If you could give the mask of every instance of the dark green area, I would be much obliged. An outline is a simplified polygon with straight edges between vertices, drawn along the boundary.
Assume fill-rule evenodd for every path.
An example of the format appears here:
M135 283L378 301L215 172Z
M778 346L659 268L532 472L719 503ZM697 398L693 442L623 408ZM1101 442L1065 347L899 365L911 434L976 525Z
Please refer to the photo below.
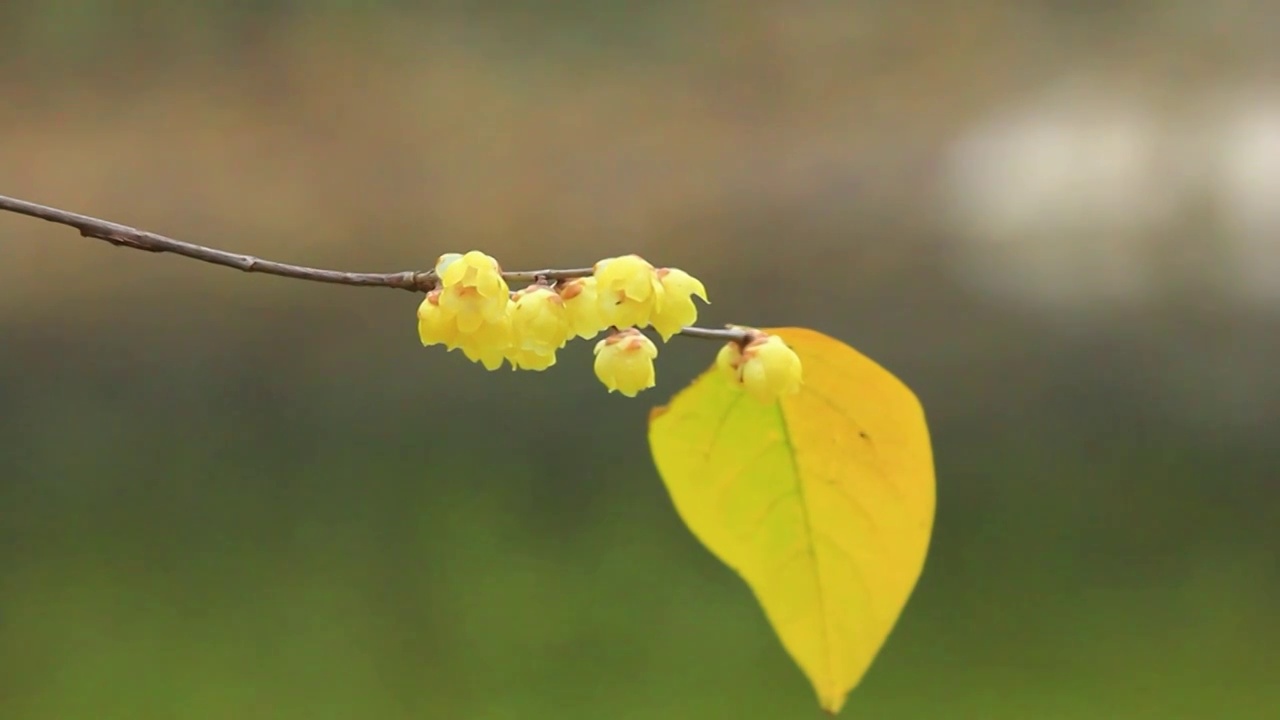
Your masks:
M662 385L647 401L626 402L595 387L583 344L546 375L486 374L455 356L422 353L390 315L383 329L334 328L368 353L335 375L309 366L305 355L328 352L324 341L261 353L217 349L232 340L173 331L168 322L135 319L123 336L79 335L79 328L11 329L0 379L5 404L0 492L3 577L0 687L8 718L441 717L814 717L811 690L777 643L745 586L704 552L680 525L651 466L642 435L645 409L692 375L710 347L671 345ZM1275 488L1265 481L1276 454L1259 443L1211 441L1173 425L1146 428L1145 439L1089 436L1090 419L1045 408L1012 431L984 418L996 407L957 408L934 403L939 483L939 523L925 575L898 628L846 712L853 718L1267 718L1280 700L1274 681L1278 645ZM955 381L936 368L921 392ZM385 298L368 298L362 309L395 307Z

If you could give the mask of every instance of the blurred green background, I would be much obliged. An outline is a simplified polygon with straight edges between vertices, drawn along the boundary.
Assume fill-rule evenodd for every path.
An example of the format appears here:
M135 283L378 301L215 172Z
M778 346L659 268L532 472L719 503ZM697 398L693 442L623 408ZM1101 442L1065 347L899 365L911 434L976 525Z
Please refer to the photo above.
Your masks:
M713 297L704 323L803 324L840 337L882 363L918 391L932 422L938 477L938 519L928 566L900 624L842 715L863 718L1060 720L1280 718L1280 521L1275 430L1280 414L1280 96L1275 93L1277 3L973 1L899 2L250 2L219 4L11 0L0 7L0 192L191 240L286 261L356 270L427 268L441 252L483 248L511 267L577 266L630 250L703 277ZM690 340L662 348L658 387L633 401L607 394L590 373L590 345L573 344L547 374L486 373L457 355L418 346L412 294L295 283L115 248L30 219L6 214L0 221L0 712L4 720L524 718L818 718L816 701L744 586L679 524L647 454L644 417L711 361L714 347Z

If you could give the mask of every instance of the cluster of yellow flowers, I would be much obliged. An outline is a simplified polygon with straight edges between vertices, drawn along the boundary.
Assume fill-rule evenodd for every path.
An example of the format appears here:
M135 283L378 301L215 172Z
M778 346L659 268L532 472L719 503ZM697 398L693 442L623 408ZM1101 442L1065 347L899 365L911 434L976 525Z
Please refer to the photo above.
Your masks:
M595 371L609 389L631 397L654 384L653 360L658 352L653 342L636 328L652 326L665 342L698 317L693 297L708 301L704 284L681 269L655 267L635 254L600 260L589 276L549 283L537 282L511 293L497 260L477 250L465 253L441 255L434 269L440 282L421 304L417 312L419 336L425 346L441 344L451 350L460 349L469 359L495 371L507 361L513 369L544 370L556 364L556 353L575 337L590 339L609 328L618 330L597 344Z
M636 254L607 258L596 263L591 275L552 282L539 281L512 293L496 259L480 251L444 254L436 262L437 287L427 294L417 311L419 337L424 346L443 345L494 371L506 362L514 369L542 371L556 364L556 352L574 338L590 339L611 327L614 331L595 345L594 373L609 390L631 397L655 385L654 360L658 353L656 345L639 328L652 327L665 342L698 319L693 297L709 302L703 282L677 268L657 268ZM752 340L744 345L732 341L719 353L724 359L718 361L744 389L767 401L799 387L799 359L778 339L753 330Z

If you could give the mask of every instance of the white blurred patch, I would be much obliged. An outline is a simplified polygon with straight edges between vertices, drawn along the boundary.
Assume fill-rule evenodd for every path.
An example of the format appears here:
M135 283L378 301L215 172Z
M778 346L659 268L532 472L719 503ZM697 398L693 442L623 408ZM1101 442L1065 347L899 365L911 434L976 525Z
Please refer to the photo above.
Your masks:
M1206 97L1196 118L1159 112L1128 91L1107 92L1102 84L1071 83L991 115L954 144L946 162L941 191L956 238L956 266L966 279L985 289L1014 299L1047 305L1055 311L1089 311L1144 301L1177 284L1219 290L1226 298L1280 309L1280 95L1273 91L1247 88L1223 97Z
M956 144L948 160L943 192L959 241L958 265L969 279L992 290L1068 309L1086 309L1143 298L1152 284L1146 239L1170 213L1175 200L1164 166L1167 138L1159 118L1135 102L1069 86L995 114Z
M1280 310L1280 97L1273 90L1249 89L1219 104L1215 138L1217 151L1211 169L1213 198L1224 225L1226 275L1231 279L1227 291L1240 300Z
M968 282L1020 304L1040 305L1048 318L1071 317L1146 301L1178 299L1169 308L1153 308L1158 316L1176 319L1178 304L1207 310L1199 322L1236 323L1228 314L1209 321L1228 304L1280 309L1280 91L1237 86L1224 93L1183 94L1178 111L1159 110L1131 94L1075 87L1060 89L988 117L952 146L940 189L954 234L955 266ZM1268 338L1255 334L1256 325L1240 318L1238 326L1197 327L1194 322L1177 330L1181 339L1151 379L1160 389L1159 403L1215 430L1254 427L1275 413L1280 387Z

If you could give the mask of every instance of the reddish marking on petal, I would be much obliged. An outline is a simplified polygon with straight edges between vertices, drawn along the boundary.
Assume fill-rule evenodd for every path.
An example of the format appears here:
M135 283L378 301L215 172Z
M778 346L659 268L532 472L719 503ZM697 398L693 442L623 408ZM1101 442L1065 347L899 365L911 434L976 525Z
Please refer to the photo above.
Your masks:
M584 283L580 280L576 280L561 285L559 289L559 297L565 300L571 299L580 295L583 291L583 287Z

